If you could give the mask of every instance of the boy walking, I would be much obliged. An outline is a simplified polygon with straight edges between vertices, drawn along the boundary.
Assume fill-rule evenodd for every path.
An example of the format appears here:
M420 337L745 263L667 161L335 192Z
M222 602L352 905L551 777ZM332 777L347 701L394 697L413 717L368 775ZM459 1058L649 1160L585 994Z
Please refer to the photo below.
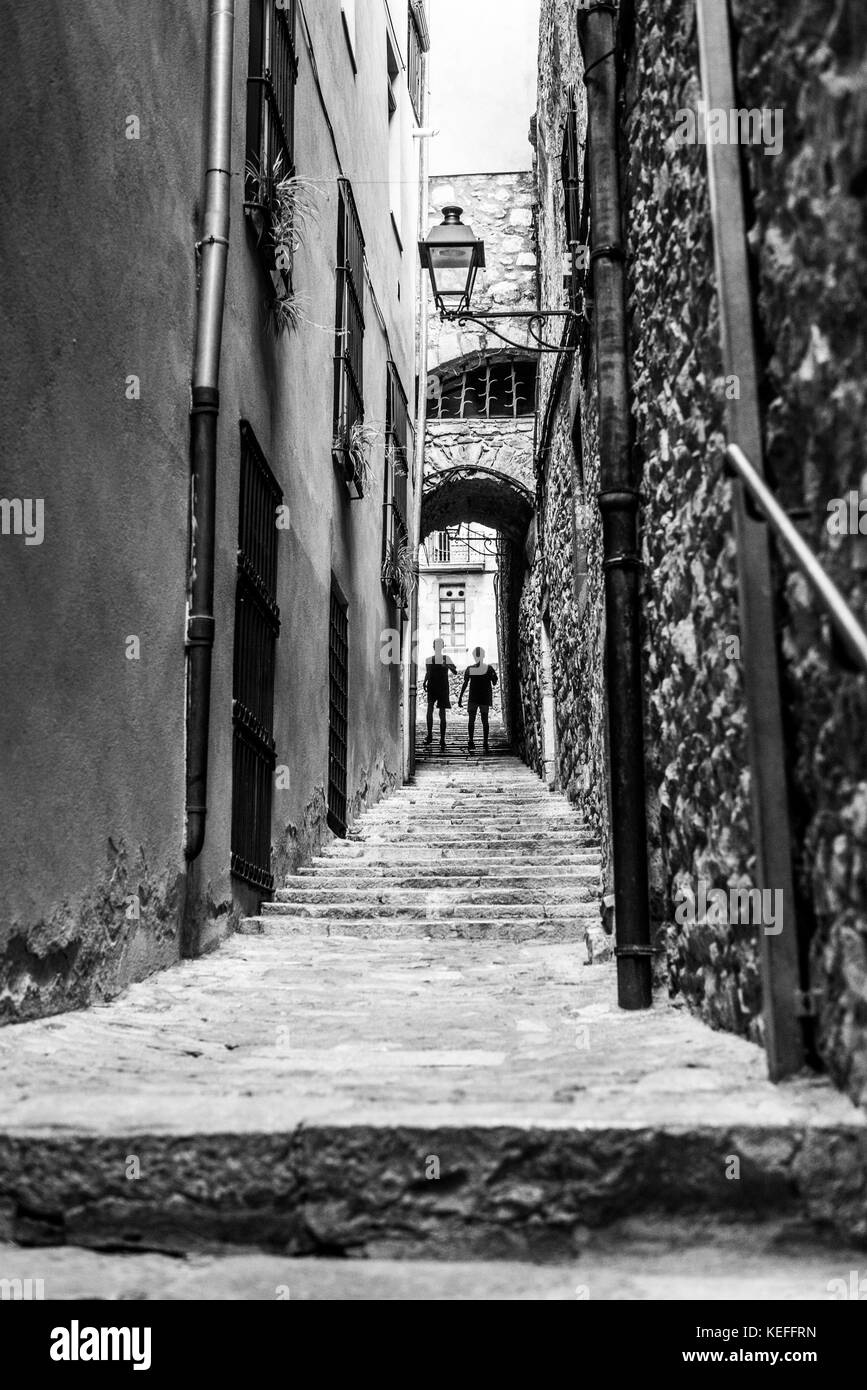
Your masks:
M489 750L489 713L493 700L493 686L497 684L498 678L495 668L484 660L484 648L477 647L472 651L477 663L466 669L457 707L462 707L464 693L469 686L468 711L468 749L473 751L476 714L480 713L483 732L483 750L486 754Z
M424 747L430 747L433 741L433 712L435 705L439 708L440 732L440 751L445 753L446 711L451 707L450 694L449 673L457 674L457 669L450 658L442 656L444 642L442 638L437 638L434 642L434 656L426 658L425 678L422 686L428 697L427 722L427 736L424 742Z

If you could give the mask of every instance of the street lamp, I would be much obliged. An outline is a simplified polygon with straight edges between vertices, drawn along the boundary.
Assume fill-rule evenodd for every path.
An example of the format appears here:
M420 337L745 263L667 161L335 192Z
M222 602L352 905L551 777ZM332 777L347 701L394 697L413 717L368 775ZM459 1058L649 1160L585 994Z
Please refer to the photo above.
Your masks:
M550 344L543 339L539 330L545 320L553 318L577 321L580 316L572 309L544 310L515 310L499 311L483 308L477 315L469 310L478 269L486 267L484 241L476 237L472 229L461 221L462 207L451 204L443 207L443 221L430 230L426 239L419 241L419 252L422 269L429 272L436 309L445 322L456 322L461 326L473 322L490 331L509 346L525 349L529 344L513 342L490 323L490 319L514 319L526 321L533 347L539 351L575 352L575 345L566 343Z
M485 266L484 241L475 237L471 227L464 225L461 221L462 207L447 204L443 209L443 222L431 229L427 239L418 242L422 268L429 272L437 310L445 318L454 318L469 310L477 270Z

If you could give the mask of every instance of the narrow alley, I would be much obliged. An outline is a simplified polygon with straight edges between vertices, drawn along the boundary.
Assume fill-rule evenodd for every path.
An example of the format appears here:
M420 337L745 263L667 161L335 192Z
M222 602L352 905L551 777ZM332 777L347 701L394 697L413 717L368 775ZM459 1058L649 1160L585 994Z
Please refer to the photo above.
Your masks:
M811 1361L823 1374L857 1329L848 1309L814 1307L867 1300L867 6L849 0L199 0L152 6L48 0L7 9L0 84L10 195L3 206L0 575L0 1310L16 1317L34 1366L97 1359L189 1379L297 1373L285 1346L309 1326L282 1303L546 1301L644 1306L574 1316L606 1375L660 1375L688 1361Z

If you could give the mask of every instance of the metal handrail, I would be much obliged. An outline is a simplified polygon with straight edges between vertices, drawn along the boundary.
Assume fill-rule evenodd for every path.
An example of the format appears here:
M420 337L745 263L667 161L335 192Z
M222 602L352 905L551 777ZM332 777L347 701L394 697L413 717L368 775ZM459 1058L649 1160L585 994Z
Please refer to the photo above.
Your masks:
M738 445L730 443L726 450L726 458L747 487L750 494L760 508L772 529L790 553L804 576L825 609L849 657L859 669L867 673L867 631L859 622L845 598L829 576L819 560L801 536L778 501L753 465Z

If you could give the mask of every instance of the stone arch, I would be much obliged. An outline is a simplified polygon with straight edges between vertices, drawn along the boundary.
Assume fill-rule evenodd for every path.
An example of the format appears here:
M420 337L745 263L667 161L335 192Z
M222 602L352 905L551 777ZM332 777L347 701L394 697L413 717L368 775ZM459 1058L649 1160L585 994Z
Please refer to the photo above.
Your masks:
M434 531L463 522L473 522L490 527L517 544L522 544L533 516L534 498L528 487L517 478L493 468L477 464L463 464L431 473L426 479L422 502L421 540Z

